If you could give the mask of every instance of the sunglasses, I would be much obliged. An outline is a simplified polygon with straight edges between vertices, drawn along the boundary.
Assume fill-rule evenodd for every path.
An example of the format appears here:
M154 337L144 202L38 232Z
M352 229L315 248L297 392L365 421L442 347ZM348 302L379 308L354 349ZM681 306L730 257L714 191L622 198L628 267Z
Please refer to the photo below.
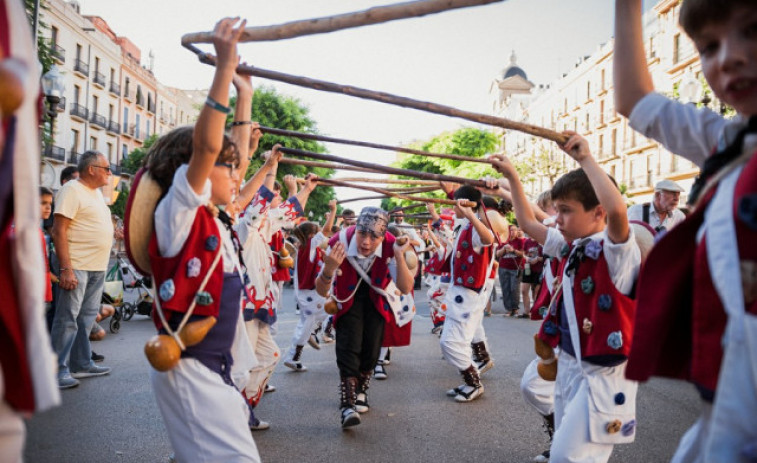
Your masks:
M216 162L214 165L218 167L225 167L229 169L229 176L232 177L234 173L237 169L237 166L232 163L228 163Z
M93 167L103 169L110 173L111 171L111 167L109 166L104 166L92 165L89 167Z

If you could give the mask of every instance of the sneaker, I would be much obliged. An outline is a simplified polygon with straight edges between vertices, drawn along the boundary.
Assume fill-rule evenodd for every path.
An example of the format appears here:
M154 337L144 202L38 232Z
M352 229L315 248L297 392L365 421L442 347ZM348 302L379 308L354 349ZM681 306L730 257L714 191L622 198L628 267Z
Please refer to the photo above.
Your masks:
M308 340L308 344L312 347L317 350L320 350L320 344L318 338L315 334L311 334L311 335Z
M387 379L387 374L385 369L383 365L377 365L374 370L374 377L378 380L383 380Z
M308 370L309 369L300 362L296 362L289 360L288 360L284 362L285 366L293 370L294 371L300 372L304 372Z
M66 374L58 379L58 385L59 389L67 389L77 387L80 383L78 380L73 378L70 374Z
M477 367L479 374L480 375L481 375L488 371L494 366L494 362L490 359L485 361L479 362L477 362Z
M465 386L465 383L461 385L451 389L446 392L446 395L450 397L456 397Z
M111 372L111 368L92 365L89 369L77 372L72 372L71 376L78 379L85 378L107 375Z
M549 449L536 456L532 459L533 462L538 463L545 463L549 462L550 456L550 451Z
M93 351L91 353L91 360L94 362L102 362L105 358L105 356L97 353Z
M346 428L358 425L361 423L360 415L356 410L350 407L346 407L341 409L341 424L342 428Z
M483 385L476 387L466 385L460 389L458 393L455 397L455 401L463 403L464 402L470 402L476 399L482 395L484 391Z
M523 313L522 313L515 316L516 318L525 319L530 318L529 314Z
M263 421L253 417L253 418L249 424L249 429L252 431L257 431L266 430L270 428L270 423L265 421Z
M366 413L371 409L367 401L367 393L358 393L355 403L355 409L358 413L362 414Z
M322 338L323 342L327 344L335 342L335 338L325 333L324 333Z
M437 336L441 335L442 328L443 326L441 325L437 325L439 326L434 326L431 331L431 333L437 335Z
M265 393L271 393L276 391L276 387L275 386L267 383L264 392Z

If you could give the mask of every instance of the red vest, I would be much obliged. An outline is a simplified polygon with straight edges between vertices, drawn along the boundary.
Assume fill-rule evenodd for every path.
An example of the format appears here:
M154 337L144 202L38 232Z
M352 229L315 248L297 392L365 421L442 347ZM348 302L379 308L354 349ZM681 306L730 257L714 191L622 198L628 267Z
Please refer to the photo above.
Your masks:
M485 283L487 276L487 269L491 259L491 246L484 246L480 255L473 250L473 225L469 222L466 226L460 233L455 252L454 268L453 271L454 280L453 284L467 288L479 292Z
M634 319L636 308L634 300L618 291L611 279L608 266L602 249L597 259L585 256L574 276L574 288L564 288L563 291L572 290L580 340L581 354L582 358L609 355L629 356L634 330ZM563 296L562 291L555 302L557 309L554 314L550 314L544 319L538 334L541 339L553 347L558 345L560 338L559 324L561 301ZM556 281L562 280L564 269L569 260L567 256L559 263ZM583 328L584 319L590 320L592 327L588 333ZM611 335L620 332L620 344L615 340L611 341Z
M388 263L394 256L393 246L395 241L395 237L386 231L382 245L382 257L375 259L370 271L371 284L382 289L386 287L392 279L388 267ZM342 300L346 299L354 292L359 278L357 273L346 258L339 268L341 275L335 275L334 292L337 299ZM394 314L385 299L370 288L369 293L374 306L384 318L388 322L394 318ZM342 315L348 311L354 302L350 299L338 304L339 311L334 317L334 323ZM353 225L346 230L346 237L349 244L355 233L355 226ZM336 244L339 240L339 233L329 240L330 247ZM360 285L368 283L364 282Z
M546 281L542 280L539 291L530 310L530 320L543 320L545 314L549 307L552 296ZM548 262L553 279L556 279L559 263L558 259L552 257Z
M316 279L323 265L324 251L317 247L315 250L315 257L313 262L310 261L310 253L312 240L306 240L306 243L301 244L298 251L296 265L298 288L300 290L310 290L315 289Z
M289 268L282 268L278 265L280 258L278 254L284 246L284 236L282 231L278 230L272 237L270 247L273 252L272 275L272 281L290 281L291 277L289 270Z
M199 207L189 235L180 252L174 257L167 258L160 256L157 237L154 231L150 241L149 251L152 273L156 290L155 297L160 297L161 306L167 320L171 318L171 312L185 313L198 293L198 288L205 277L217 253L223 245L219 230L212 214L204 207ZM216 266L204 290L210 294L211 300L209 304L196 303L193 315L218 317L223 283L223 256ZM169 279L173 282L173 295L165 300L161 295L163 286ZM200 267L199 274L189 273L189 260L199 259ZM154 311L154 323L158 329L162 328L162 323Z
M690 380L712 391L716 390L723 353L721 343L727 322L727 315L713 285L706 254L706 240L696 243L696 235L704 220L704 212L715 192L710 192L691 216L665 234L649 255L641 272L638 287L638 304L643 309L638 312L636 322L637 327L626 375L630 379L645 381L652 375ZM754 196L757 192L757 155L753 155L744 168L735 187L733 209L739 259L757 261L757 226L754 214ZM745 308L750 315L757 315L757 300ZM746 214L740 214L739 208L746 210ZM725 247L735 243L723 243Z

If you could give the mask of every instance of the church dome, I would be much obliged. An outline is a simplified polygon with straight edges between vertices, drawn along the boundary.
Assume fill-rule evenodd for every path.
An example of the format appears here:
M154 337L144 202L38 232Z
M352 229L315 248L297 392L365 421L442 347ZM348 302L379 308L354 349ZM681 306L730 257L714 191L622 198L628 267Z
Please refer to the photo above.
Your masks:
M507 79L511 77L518 76L522 77L524 80L528 80L526 72L521 68L517 64L517 56L513 50L510 57L510 65L503 70L503 75L502 80Z

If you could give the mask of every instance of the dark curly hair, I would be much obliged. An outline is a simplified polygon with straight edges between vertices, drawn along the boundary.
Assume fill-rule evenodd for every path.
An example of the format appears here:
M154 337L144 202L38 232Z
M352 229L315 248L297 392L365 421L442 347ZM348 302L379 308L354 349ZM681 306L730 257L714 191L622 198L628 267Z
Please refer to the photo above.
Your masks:
M681 6L679 18L679 24L690 37L695 37L706 25L724 23L733 14L734 10L740 7L754 8L754 0L684 0Z
M310 237L318 233L319 229L319 225L314 222L307 221L301 223L296 227L292 230L291 235L299 241L301 245L304 245Z

